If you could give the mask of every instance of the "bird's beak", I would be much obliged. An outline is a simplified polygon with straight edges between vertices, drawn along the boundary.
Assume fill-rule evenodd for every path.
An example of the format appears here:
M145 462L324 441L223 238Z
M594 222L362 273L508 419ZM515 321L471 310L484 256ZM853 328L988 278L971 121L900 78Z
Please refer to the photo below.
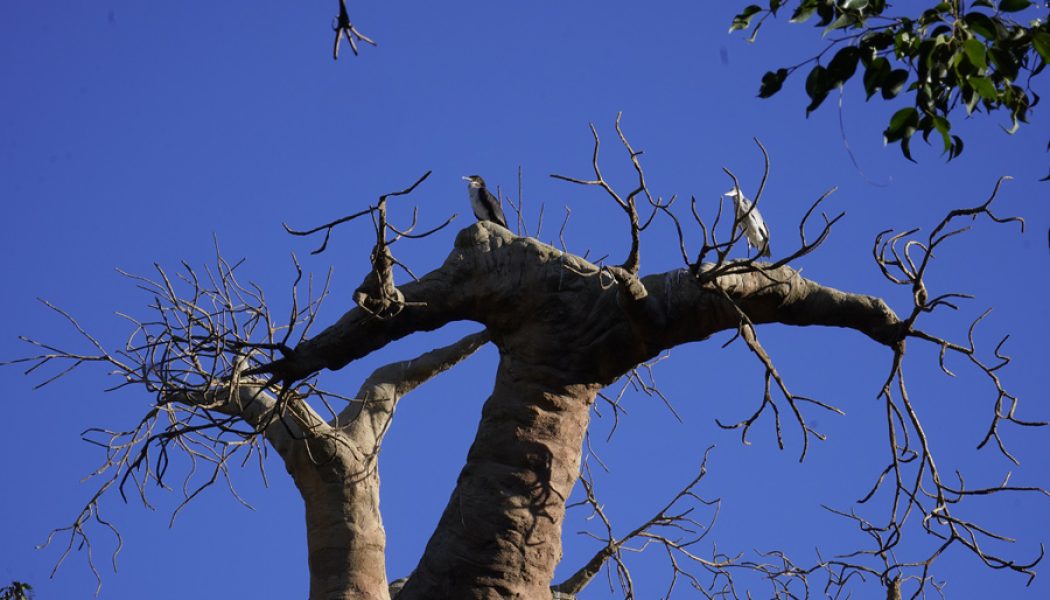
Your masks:
M464 176L460 178L464 180L470 181L470 177L466 176Z

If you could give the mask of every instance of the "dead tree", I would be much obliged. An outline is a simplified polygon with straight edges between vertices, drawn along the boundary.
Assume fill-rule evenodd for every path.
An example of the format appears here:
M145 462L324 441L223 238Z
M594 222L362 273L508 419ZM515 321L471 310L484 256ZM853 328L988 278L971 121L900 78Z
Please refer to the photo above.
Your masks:
M958 343L920 328L921 315L951 305L958 294L928 292L924 279L936 249L963 230L951 230L963 218L1007 222L990 209L999 187L983 205L953 211L925 237L885 232L876 239L875 260L889 282L911 287L913 303L896 313L881 298L847 292L803 277L788 263L818 248L840 216L824 218L813 234L809 222L828 193L801 215L796 249L772 264L730 257L742 235L733 220L704 217L694 198L685 218L675 212L676 197L664 200L651 194L639 157L616 121L616 132L638 180L626 196L606 182L599 163L600 139L594 127L593 178L556 177L603 190L627 217L630 233L627 256L621 265L598 264L485 221L462 229L442 267L402 285L394 285L392 243L426 235L398 229L386 221L386 201L409 193L424 179L356 214L298 234L326 232L357 217L372 216L377 240L370 272L354 297L356 305L317 335L308 336L327 285L303 302L295 292L288 319L273 317L261 289L238 281L237 267L222 259L202 277L187 267L174 282L162 269L155 278L135 278L155 299L150 319L134 320L132 336L120 351L110 351L63 312L94 348L83 354L45 345L31 367L66 360L73 367L86 362L106 364L126 385L139 386L155 397L154 406L133 431L96 431L95 440L110 451L98 492L67 529L68 547L87 542L90 523L110 527L97 511L105 491L136 492L146 502L149 483L164 484L170 451L182 450L195 465L185 485L186 501L217 480L228 479L232 456L249 458L267 443L278 452L305 499L312 599L390 599L385 564L385 536L378 501L378 452L400 398L490 341L499 349L500 363L473 442L449 502L414 573L394 586L398 599L574 597L605 566L612 565L626 598L634 595L625 550L630 542L664 549L671 568L670 592L681 581L708 597L746 597L734 574L747 571L771 582L774 598L809 596L811 576L825 576L823 594L872 577L893 596L922 593L931 583L930 566L949 547L963 547L991 567L1030 575L1039 559L1020 561L984 551L982 540L1005 538L952 512L970 496L1045 490L1001 484L972 488L948 481L938 469L903 379L906 342L929 343L970 360L995 388L994 413L987 436L1009 456L1000 434L1002 425L1038 426L1017 417L1017 404L999 378L1007 359L997 347L990 363L972 342ZM756 418L772 413L779 440L783 408L802 432L801 459L815 431L808 411L838 408L791 392L758 339L759 326L767 323L848 328L889 349L892 356L880 398L885 402L889 463L862 504L885 487L889 499L880 518L842 512L873 538L871 547L802 565L777 552L752 558L700 548L707 534L696 534L696 507L715 506L696 490L707 467L648 521L618 535L586 477L581 480L581 451L596 402L618 403L601 391L619 380L659 394L644 378L644 366L669 348L733 330L764 368L765 392L753 416L724 426L747 435ZM485 328L449 346L377 370L352 397L323 390L322 377L399 339L463 319ZM567 499L577 482L585 489L585 502L604 525L595 556L565 582L551 583L559 559ZM673 271L642 276L642 235L655 219L672 220L683 264ZM906 558L897 554L908 521L942 542L929 556ZM760 203L765 175L753 196ZM690 251L690 236L701 241Z

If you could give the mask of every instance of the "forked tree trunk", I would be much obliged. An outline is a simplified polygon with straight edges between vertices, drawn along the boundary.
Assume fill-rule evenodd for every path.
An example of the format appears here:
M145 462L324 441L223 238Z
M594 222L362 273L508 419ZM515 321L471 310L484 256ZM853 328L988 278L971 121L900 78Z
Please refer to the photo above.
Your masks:
M741 326L741 310L752 322L851 327L888 346L900 342L900 322L881 299L842 292L805 279L788 267L722 276L712 283L686 268L642 279L614 283L592 264L531 239L519 238L488 222L462 230L452 253L441 268L401 289L409 305L393 319L378 319L356 308L317 336L299 345L291 355L262 369L286 380L297 380L323 368L336 369L403 336L467 318L486 325L501 354L494 390L484 406L481 423L452 496L417 568L398 596L398 600L495 599L549 600L552 574L561 557L561 532L566 502L576 478L591 405L598 391L641 362L668 348ZM373 478L355 481L353 472L324 468L309 476L295 475L307 502L310 534L311 599L383 598L386 593L381 547L383 536ZM347 431L354 447L372 448L383 432L372 425L364 434Z

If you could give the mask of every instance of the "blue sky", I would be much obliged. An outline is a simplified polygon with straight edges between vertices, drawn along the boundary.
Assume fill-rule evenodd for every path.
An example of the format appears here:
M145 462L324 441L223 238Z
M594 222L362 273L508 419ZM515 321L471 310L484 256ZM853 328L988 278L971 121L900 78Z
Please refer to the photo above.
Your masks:
M982 221L938 256L929 279L934 290L975 294L957 313L933 314L926 327L960 342L971 319L994 306L976 337L989 350L1006 333L1013 362L1001 375L1021 400L1020 417L1050 421L1047 364L1050 185L1036 182L1047 173L1047 120L1041 106L1016 136L1003 134L1001 117L955 120L967 150L949 165L931 147L915 143L916 166L882 143L881 132L897 104L865 101L858 81L845 86L840 116L834 95L807 120L801 78L789 79L782 94L767 101L754 97L763 71L806 59L818 41L814 31L782 22L767 24L755 46L725 32L740 3L636 3L354 2L351 17L381 45L331 61L329 24L337 2L180 2L159 7L135 2L60 3L6 2L0 8L0 199L4 274L0 358L24 356L19 334L76 347L69 327L35 300L42 297L68 310L112 347L128 332L114 311L143 315L149 299L115 271L209 264L216 235L227 257L248 259L242 272L284 303L293 252L316 274L334 267L335 283L323 317L330 322L343 312L367 267L370 233L365 226L338 229L327 253L309 257L314 242L288 237L279 225L312 226L355 211L431 169L435 174L413 195L425 224L460 214L451 229L398 250L418 274L440 265L457 230L471 222L461 175L477 173L511 191L520 165L531 223L544 203L543 241L556 240L565 205L573 210L565 235L569 250L621 260L628 244L622 215L600 193L549 179L548 174L589 175L592 121L604 137L604 169L614 181L629 186L631 171L611 129L616 113L643 160L654 194L694 196L709 210L730 184L720 167L730 167L753 192L763 165L751 137L760 137L773 158L772 174L762 206L776 251L790 247L801 215L818 194L837 185L827 210L848 213L822 249L798 263L812 279L843 289L879 295L905 313L909 294L884 282L871 259L871 240L884 228L932 227L949 208L983 202L999 175L1014 175L996 202L1000 212L1026 218L1026 233ZM713 537L725 553L782 548L801 562L853 548L861 540L851 525L822 511L821 502L845 509L868 489L887 455L878 389L889 367L889 352L851 332L769 326L758 332L795 393L837 403L847 416L815 415L828 437L798 465L799 435L788 426L786 451L778 452L768 418L755 427L748 447L713 423L750 415L762 397L761 367L739 342L722 350L728 335L677 349L656 370L658 381L685 422L679 424L658 399L628 396L629 415L607 445L608 415L592 425L598 452L612 470L597 485L621 534L643 521L692 476L706 447L715 444L701 494L724 499ZM307 576L301 501L281 466L271 457L266 488L255 468L237 474L238 490L256 509L247 511L219 487L208 491L167 527L179 493L155 493L156 512L111 496L104 508L126 537L115 574L107 567L111 541L96 531L105 598L292 597L305 595ZM149 397L126 391L104 395L105 373L87 369L39 391L31 389L43 378L0 369L8 424L0 443L8 485L0 498L0 581L29 580L42 598L88 598L95 585L82 553L74 553L53 579L47 577L59 552L34 550L50 529L68 524L94 489L82 480L102 458L78 437L86 427L129 427L148 409ZM490 347L405 399L383 451L383 502L392 579L411 571L453 486L495 372L496 351ZM991 416L994 389L958 359L955 380L940 374L934 350L912 342L907 365L912 394L946 473L962 467L970 485L992 485L1010 470L1016 485L1050 484L1046 431L1009 429L1003 433L1023 466L1015 468L990 449L975 450ZM1024 578L985 569L971 556L954 550L936 564L948 597L1050 598L1045 575L1026 588ZM1050 501L1031 494L972 502L990 527L1018 539L1012 555L1027 560L1050 538ZM478 328L457 323L439 332L412 337L325 378L350 393L370 371ZM642 270L656 273L681 266L667 227L643 237ZM669 575L656 554L632 557L640 599L661 595ZM594 552L581 513L569 513L563 571L571 571ZM617 597L597 580L584 597ZM844 134L861 169L854 166L843 144ZM1047 95L1045 75L1034 88Z

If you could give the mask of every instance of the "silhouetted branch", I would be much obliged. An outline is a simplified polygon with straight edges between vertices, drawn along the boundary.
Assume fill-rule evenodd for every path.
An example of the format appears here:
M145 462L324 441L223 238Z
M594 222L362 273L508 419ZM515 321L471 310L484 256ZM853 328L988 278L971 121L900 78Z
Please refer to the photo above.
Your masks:
M673 570L672 580L668 593L672 590L679 575L700 586L695 576L681 567L681 560L694 563L713 573L724 573L732 561L714 561L701 558L690 552L690 547L705 539L718 516L719 500L705 501L695 490L707 473L707 459L713 447L709 447L704 454L698 474L667 503L647 521L620 538L615 537L613 526L596 494L593 482L586 464L579 480L585 495L584 499L567 507L584 505L591 509L592 517L596 517L605 531L601 534L582 533L595 539L604 545L587 563L564 581L552 587L552 591L573 597L585 588L610 560L614 566L620 587L627 599L634 598L633 580L624 558L624 551L641 552L651 545L663 545ZM698 522L692 515L695 508L691 503L714 507L710 519L705 523ZM631 548L626 545L633 541L640 541L640 547Z
M618 113L615 122L615 129L628 154L638 179L638 185L624 198L605 180L599 165L600 138L593 123L589 125L594 141L592 163L595 179L587 180L555 174L549 175L553 178L582 185L597 186L603 189L625 213L628 217L631 229L631 245L627 258L621 267L631 278L636 278L640 265L639 253L641 225L636 204L636 197L640 194L644 194L651 204L656 205L648 189L644 173L638 158L643 153L633 149L622 130L620 124L622 113Z
M601 546L587 562L562 582L551 587L554 598L572 599L577 597L604 568L608 571L610 591L613 591L613 573L624 599L636 598L633 580L627 558L632 553L641 553L652 547L661 548L671 575L663 598L671 598L679 583L684 582L694 591L706 598L753 598L751 591L739 591L756 578L770 586L768 597L783 600L811 597L810 576L821 572L827 579L823 589L827 598L840 597L849 581L854 577L878 573L869 569L848 569L841 561L820 559L812 566L800 566L781 551L757 552L758 560L720 552L713 543L709 551L698 549L711 533L719 513L721 500L704 500L696 489L706 475L708 458L713 446L705 451L698 474L649 519L621 537L616 536L615 527L597 494L589 467L585 461L579 480L584 498L566 507L587 507L591 513L586 520L598 523L600 532L579 532L599 542ZM710 516L701 520L695 513L701 507L711 507ZM747 582L737 581L738 575L747 575Z
M759 341L755 328L748 317L723 289L719 288L726 300L733 304L741 319L738 335L744 339L749 348L759 359L765 369L765 379L763 400L757 411L747 418L736 423L727 425L716 419L717 425L724 429L741 429L741 441L748 446L747 435L751 427L768 406L773 412L777 442L780 449L784 449L779 410L770 393L770 385L771 379L776 382L778 388L789 405L803 435L803 444L799 459L800 463L804 460L808 450L809 435L813 435L823 442L825 437L810 426L803 416L797 403L806 402L840 415L844 414L841 410L829 404L810 398L792 394L766 351Z
M89 476L102 481L71 525L54 530L45 545L50 544L58 534L68 534L68 541L56 564L56 569L74 548L86 548L90 568L102 585L93 559L87 526L95 522L113 533L118 542L113 561L122 544L117 528L100 516L100 499L113 488L125 499L131 489L145 506L151 506L147 490L150 485L166 489L173 449L186 459L186 471L181 483L183 501L172 514L173 520L185 504L218 481L224 481L238 500L227 465L237 455L245 462L261 455L261 434L303 437L318 420L300 392L284 387L275 397L264 394L265 382L246 387L237 385L238 375L251 360L271 361L275 352L288 351L288 343L304 340L328 290L327 280L317 296L312 288L304 307L300 305L296 290L303 277L297 263L290 315L285 323L277 323L257 286L240 284L234 271L241 263L231 265L216 251L216 269L207 269L204 278L186 264L174 279L158 265L156 279L123 273L151 296L151 319L143 320L120 314L133 328L122 348L109 350L66 312L44 301L73 327L95 352L85 353L64 350L27 338L22 338L45 352L12 362L30 364L27 374L59 362L67 365L40 385L45 385L85 364L100 364L120 380L112 389L135 386L154 396L154 404L133 428L125 431L89 428L82 437L105 450L105 461Z
M410 268L391 254L390 246L401 239L420 239L430 236L448 226L457 217L455 213L441 224L422 233L414 234L419 210L414 208L410 225L404 228L398 228L388 222L387 213L387 202L389 198L408 195L430 176L433 171L427 171L411 185L399 191L381 195L376 204L366 209L307 230L296 230L286 224L282 225L288 233L298 236L307 236L322 231L326 232L322 245L310 254L318 254L326 249L332 231L336 226L366 215L372 218L376 239L370 258L372 270L354 293L354 299L357 304L378 318L386 319L397 315L406 305L404 298L394 281L393 266L399 266L414 279L418 279ZM394 235L388 238L388 232Z
M345 37L351 48L355 56L359 53L357 42L362 41L373 46L377 46L376 42L359 32L350 20L346 4L346 0L339 0L339 14L333 22L332 28L335 33L333 45L333 59L338 60L340 40Z
M999 485L967 489L962 474L956 470L957 486L946 483L936 461L924 426L905 382L904 361L905 346L902 339L894 348L890 370L878 396L885 402L887 433L892 459L859 503L867 502L884 487L888 488L891 501L886 521L877 524L853 512L833 511L852 520L873 539L874 548L845 555L847 559L869 556L878 558L882 564L879 577L892 594L899 596L902 581L917 582L912 599L921 596L926 585L937 585L930 579L929 570L934 561L952 546L963 546L991 568L1010 570L1033 577L1033 567L1043 558L1042 546L1037 558L1026 562L1009 559L987 550L985 541L1012 542L1010 538L994 532L979 523L953 515L953 509L969 496L988 496L1006 492L1033 492L1050 496L1045 489L1035 486L1011 486L1007 475ZM920 230L914 229L895 234L889 230L877 234L873 248L875 261L884 277L893 284L909 286L912 291L912 307L909 316L901 321L905 334L940 346L940 367L946 375L955 376L944 362L948 352L964 355L993 383L996 397L992 423L979 448L994 438L1003 456L1016 463L1017 459L1007 451L1000 436L998 426L1003 420L1027 427L1043 426L1047 423L1026 421L1016 418L1017 398L1005 390L998 373L1011 360L1000 352L1006 337L997 345L993 353L997 362L989 363L979 358L973 330L988 315L987 311L975 319L969 328L967 345L958 344L916 328L918 317L941 307L957 308L950 300L969 297L965 294L947 293L931 298L926 285L927 271L936 252L943 243L970 228L947 229L957 218L986 216L995 223L1023 222L1019 217L1001 218L992 212L990 206L1007 176L999 179L990 197L983 204L970 208L951 210L922 241L913 237ZM917 515L925 532L940 541L939 545L922 560L903 561L897 558L897 547L904 535L904 527L912 515ZM860 565L845 561L843 569L861 569ZM916 570L918 574L902 578L901 574Z

